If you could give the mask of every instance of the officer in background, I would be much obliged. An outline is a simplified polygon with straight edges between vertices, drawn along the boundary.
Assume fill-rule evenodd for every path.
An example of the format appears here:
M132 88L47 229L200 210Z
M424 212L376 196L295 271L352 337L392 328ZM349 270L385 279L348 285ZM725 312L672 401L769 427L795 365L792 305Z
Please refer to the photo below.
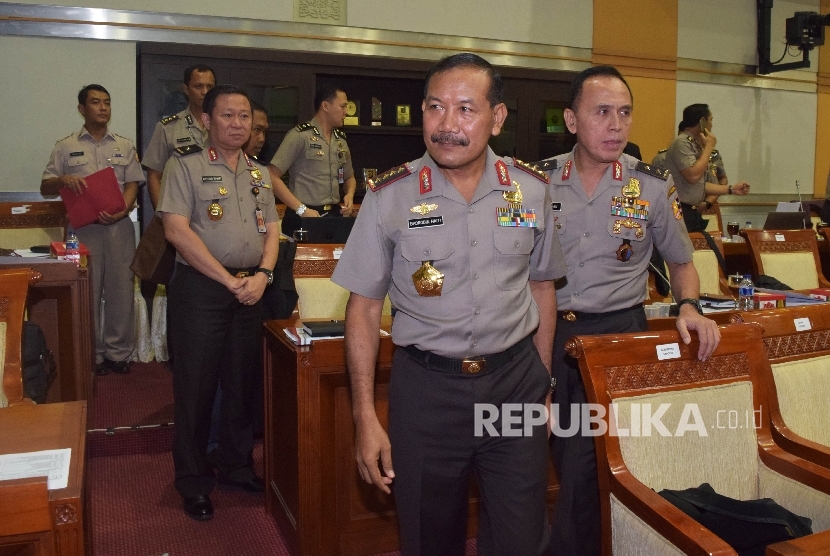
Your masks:
M683 119L679 125L680 133L672 143L666 153L665 166L672 175L683 210L683 217L688 231L692 232L705 230L706 222L700 214L709 209L719 196L727 194L745 195L749 193L750 185L744 181L733 185L718 183L718 178L710 161L718 139L711 133L713 116L707 104L693 104L683 109ZM710 195L715 197L712 201Z
M167 116L157 123L141 163L147 172L148 193L153 207L157 208L160 197L160 190L162 175L165 165L177 148L186 148L192 145L202 147L208 136L201 120L203 101L207 92L215 86L215 75L212 69L205 65L200 64L186 68L184 74L182 89L188 100L188 108L172 116Z
M289 236L302 225L299 217L333 216L351 216L356 185L351 157L344 133L338 128L343 125L346 114L347 97L344 91L336 87L318 89L315 98L315 115L313 119L289 131L271 161L272 179L275 185L275 193L287 206L282 225L282 232ZM280 177L288 170L290 175L288 188ZM340 207L340 186L345 190Z
M545 175L524 164L497 157L488 146L488 138L499 134L506 116L501 77L488 62L471 53L443 58L426 76L423 133L428 152L420 159L385 172L371 186L331 280L352 291L346 311L346 345L356 431L356 455L360 477L388 494L393 485L401 533L401 555L464 554L469 476L475 470L483 505L477 547L482 554L538 555L546 545L547 426L543 423L519 437L475 432L476 403L491 404L502 412L504 404L545 403L550 393L549 361L554 327L555 298L552 280L565 274L564 263L553 228ZM379 423L374 404L374 380L381 312L386 292L397 309L391 336L396 345L389 388L389 436ZM501 433L501 420L493 425Z
M267 111L263 106L255 101L251 100L252 114L252 124L251 135L249 139L243 147L243 151L250 157L260 160L259 156L265 146L267 137L266 137L269 126ZM267 164L267 161L261 161L262 163Z
M578 139L573 151L535 165L549 172L555 226L567 263L567 282L556 291L558 312L552 362L555 381L553 396L555 428L551 437L552 455L560 486L552 524L551 555L600 555L600 510L594 437L577 434L568 438L556 432L571 427L571 405L588 403L577 362L565 353L564 344L575 335L634 332L648 329L642 304L646 296L647 267L654 244L668 261L674 295L680 306L677 327L685 344L691 341L690 331L696 330L701 344L697 356L704 361L720 342L717 324L701 315L699 303L699 279L692 261L692 245L682 224L677 195L668 174L623 154L632 121L633 99L628 85L619 72L611 66L595 66L577 75L573 82L568 107L564 113L566 126Z
M129 267L135 251L135 232L133 222L128 216L134 206L140 182L145 180L132 141L111 132L108 127L111 116L111 100L108 91L101 85L89 84L78 93L78 110L85 120L82 129L57 142L43 175L40 190L42 195L58 195L60 187L68 187L78 194L84 194L87 185L84 178L111 165L122 190L126 209L116 214L100 213L98 221L75 230L80 241L90 250L93 314L95 330L96 374L104 375L111 371L121 374L129 373L129 362L135 347L133 307L133 274ZM101 304L104 300L104 317L101 323Z
M220 382L223 392L216 464L219 482L256 492L264 491L264 484L251 467L252 438L251 394L261 356L261 296L273 277L279 242L275 204L266 167L253 160L241 150L251 133L251 111L248 97L242 89L226 85L215 87L205 96L202 122L210 135L204 149L192 144L185 153L177 152L165 166L160 207L166 238L177 248L177 269L170 285L171 321L176 362L173 384L176 429L173 450L176 488L183 498L185 514L194 519L205 520L213 517L213 508L209 496L216 479L206 455L213 401Z

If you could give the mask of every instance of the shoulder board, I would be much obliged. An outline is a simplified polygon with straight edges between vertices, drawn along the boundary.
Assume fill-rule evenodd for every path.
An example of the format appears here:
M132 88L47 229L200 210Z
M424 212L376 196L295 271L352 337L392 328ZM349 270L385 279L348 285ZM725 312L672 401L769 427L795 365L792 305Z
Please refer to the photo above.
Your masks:
M346 134L342 130L335 128L333 131L335 137L339 139L344 139L346 138Z
M129 142L132 143L132 141L128 138L115 133L112 133L112 135L119 138Z
M195 144L191 144L193 145L189 145L175 148L175 151L178 155L183 156L199 152L203 150L202 147Z
M556 159L546 159L528 164L536 170L546 171L558 169L559 165L559 161Z
M316 127L312 125L310 121L302 124L298 124L295 128L295 130L300 131L300 132L308 130L313 128Z
M63 138L62 138L55 142L58 143L71 137L73 135L71 134Z
M636 170L643 173L647 174L665 181L667 180L669 175L669 171L665 169L655 166L641 162L638 162L636 166Z
M168 116L161 119L160 121L162 125L166 125L170 123L179 119L179 115L175 114L174 115Z
M549 178L547 174L543 169L539 168L534 164L529 164L520 160L513 158L513 163L515 167L522 170L547 184L549 182Z
M695 141L694 137L690 135L688 137L687 135L687 140L690 142L694 143Z
M713 150L711 154L712 157L715 157L719 155L719 151L717 150Z
M412 173L408 166L404 164L388 170L380 174L374 180L369 180L367 184L373 192L375 192L392 183Z
M662 149L658 151L658 154L666 153L668 151L667 147L666 149Z

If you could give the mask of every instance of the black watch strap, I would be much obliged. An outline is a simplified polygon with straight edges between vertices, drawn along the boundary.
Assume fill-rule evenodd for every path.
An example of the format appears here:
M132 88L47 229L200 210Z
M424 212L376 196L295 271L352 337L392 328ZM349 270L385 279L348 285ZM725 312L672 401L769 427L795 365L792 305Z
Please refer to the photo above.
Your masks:
M694 306L698 313L702 315L704 314L702 308L698 299L692 298L684 298L678 302L678 309L685 304L689 304Z
M273 271L260 267L261 268L257 268L256 273L260 273L260 272L265 274L267 278L267 285L271 285L273 281Z

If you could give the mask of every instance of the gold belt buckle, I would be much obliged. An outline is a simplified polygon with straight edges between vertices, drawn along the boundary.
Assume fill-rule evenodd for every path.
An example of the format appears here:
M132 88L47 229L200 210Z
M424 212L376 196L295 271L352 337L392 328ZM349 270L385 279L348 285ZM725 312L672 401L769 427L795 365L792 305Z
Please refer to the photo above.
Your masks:
M331 204L327 204L323 206L323 210L326 211L330 211L332 207L332 205Z
M461 369L462 373L467 374L473 375L482 372L486 369L486 363L485 359L464 359L462 362L462 367Z
M572 311L566 311L563 316L564 320L571 322L576 322L577 318L576 314Z
M237 278L242 278L247 277L251 274L250 273L249 271L240 271L234 276Z

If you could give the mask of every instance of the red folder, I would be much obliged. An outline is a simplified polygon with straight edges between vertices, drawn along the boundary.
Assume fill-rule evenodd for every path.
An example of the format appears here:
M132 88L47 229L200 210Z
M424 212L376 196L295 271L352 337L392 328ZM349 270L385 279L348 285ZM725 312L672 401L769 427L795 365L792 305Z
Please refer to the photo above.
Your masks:
M76 229L98 221L98 213L102 211L113 214L123 211L127 208L113 168L108 167L83 178L87 185L82 194L77 195L68 187L61 188L59 192L64 203L72 227Z

